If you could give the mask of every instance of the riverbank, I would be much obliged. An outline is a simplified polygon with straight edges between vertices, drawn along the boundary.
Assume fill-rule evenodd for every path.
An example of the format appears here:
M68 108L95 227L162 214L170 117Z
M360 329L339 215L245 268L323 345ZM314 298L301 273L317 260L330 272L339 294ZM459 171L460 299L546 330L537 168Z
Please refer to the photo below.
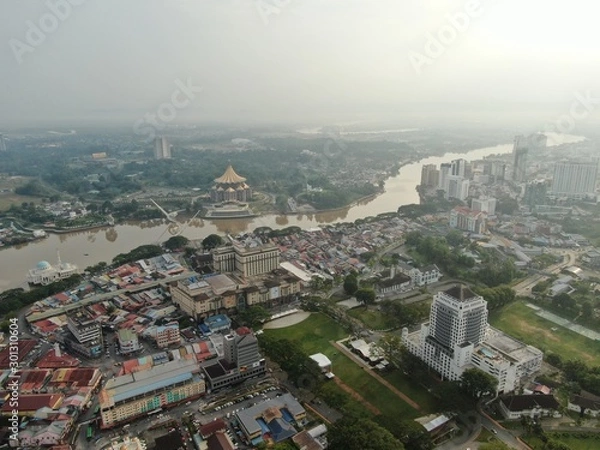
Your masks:
M90 231L108 228L115 226L115 224L107 222L102 224L92 225L80 227L66 228L59 228L45 227L41 229L47 233L60 234L64 234L80 232Z
M169 229L172 225L163 221L119 224L108 228L48 235L48 238L31 243L3 249L0 253L0 290L15 287L21 284L28 270L41 260L54 260L58 248L63 259L82 267L112 260L117 254L129 251L141 245L162 242L175 232L184 236L191 240L201 240L210 234L236 234L248 232L260 227L268 227L272 229L281 229L295 226L306 229L334 223L353 222L359 219L371 216L375 217L382 213L395 212L400 206L419 202L418 193L415 188L420 183L421 169L424 164L439 164L460 158L468 160L477 160L492 155L512 153L513 144L508 144L476 149L465 153L448 153L440 157L429 157L414 163L407 164L400 168L398 175L389 178L385 184L385 192L367 200L355 201L354 205L332 211L283 215L279 214L265 214L261 216L213 220L197 218L179 222L182 226L175 230Z

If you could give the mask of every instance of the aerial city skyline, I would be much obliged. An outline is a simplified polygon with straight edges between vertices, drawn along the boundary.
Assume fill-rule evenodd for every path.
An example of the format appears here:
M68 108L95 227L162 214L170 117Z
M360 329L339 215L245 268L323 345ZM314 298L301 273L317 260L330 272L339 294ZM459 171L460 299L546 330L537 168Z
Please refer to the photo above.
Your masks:
M573 450L596 448L600 414L600 302L599 114L600 88L596 11L589 2L497 1L226 0L46 0L34 2L5 1L0 23L0 251L0 447L37 450L512 450Z

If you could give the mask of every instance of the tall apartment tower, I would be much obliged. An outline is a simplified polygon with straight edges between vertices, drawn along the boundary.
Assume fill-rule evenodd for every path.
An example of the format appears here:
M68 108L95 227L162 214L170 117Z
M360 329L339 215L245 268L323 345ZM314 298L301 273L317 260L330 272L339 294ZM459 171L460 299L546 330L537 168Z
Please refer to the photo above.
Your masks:
M451 380L459 379L464 369L470 362L475 346L483 342L488 328L487 319L487 302L480 296L473 293L467 286L457 285L445 291L436 294L431 307L430 322L420 327L418 342L411 342L408 338L408 330L403 328L403 341L407 344L409 351L417 356L444 378Z
M536 133L528 136L520 135L515 137L513 148L513 165L512 180L516 182L527 182L527 168L529 153L539 151L547 147L547 136L540 133Z
M0 152L6 152L7 150L6 142L3 134L0 133Z
M465 178L467 173L467 166L468 162L466 160L462 159L456 159L458 160L453 160L451 163L451 175L460 177Z
M421 186L430 187L434 187L438 186L439 180L439 171L435 164L426 164L428 165L423 165L421 175Z
M598 169L598 164L591 162L560 162L555 165L554 174L551 190L553 194L564 195L568 197L582 197L595 194Z
M513 165L512 180L516 182L522 182L526 181L527 167L527 162L529 150L528 141L526 137L522 135L519 135L515 137L513 148Z
M480 296L475 294L467 287L463 285L457 285L445 291L436 294L431 307L429 337L438 344L449 349L453 349L466 343L479 344L484 340L487 327L487 302Z
M448 176L448 188L445 195L446 199L457 199L461 201L465 201L469 195L469 191L470 181L459 176Z
M446 192L448 191L449 177L451 174L451 163L442 163L439 170L438 185L438 189Z
M441 375L443 379L459 380L465 370L475 367L491 375L498 380L497 391L506 393L513 391L541 368L543 354L540 350L518 341L487 325L487 301L464 285L456 285L443 292L436 294L431 307L430 322L421 325L421 330L409 334L407 327L402 330L402 340L409 352L418 357L430 367Z
M156 137L154 143L154 151L155 159L171 159L171 148L166 137Z

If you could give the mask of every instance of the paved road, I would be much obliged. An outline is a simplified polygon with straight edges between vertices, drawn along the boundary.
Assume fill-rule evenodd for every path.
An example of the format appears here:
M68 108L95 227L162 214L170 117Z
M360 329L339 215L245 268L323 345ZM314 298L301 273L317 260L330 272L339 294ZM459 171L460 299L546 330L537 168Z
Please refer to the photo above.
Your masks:
M501 440L512 449L523 450L531 450L531 448L519 439L512 434L509 430L502 427L499 423L489 416L483 411L479 409L479 413L481 420L482 426L493 432L496 431L496 437Z
M532 296L531 290L536 284L547 279L549 274L555 275L560 273L564 269L575 264L579 253L574 250L562 250L558 253L566 257L565 261L549 266L544 270L544 274L539 273L530 276L520 282L513 287L517 295L522 296Z
M481 416L474 413L475 423L472 423L468 414L460 414L458 417L465 427L460 435L456 436L440 445L436 446L436 450L463 450L467 448L473 450L478 448L478 443L475 441L481 432Z

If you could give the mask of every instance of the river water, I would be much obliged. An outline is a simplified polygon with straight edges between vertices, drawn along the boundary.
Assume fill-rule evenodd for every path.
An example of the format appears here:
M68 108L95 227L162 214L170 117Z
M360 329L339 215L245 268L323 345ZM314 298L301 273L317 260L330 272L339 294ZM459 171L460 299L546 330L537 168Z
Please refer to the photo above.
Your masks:
M179 232L190 239L202 239L213 232L218 234L251 231L260 226L279 228L295 225L304 228L309 228L324 224L349 221L386 212L396 211L399 206L419 202L419 198L415 188L420 182L421 168L424 164L439 164L460 158L472 161L496 154L506 154L512 152L512 144L504 144L461 153L448 153L440 157L429 157L417 162L406 165L401 168L398 175L387 180L385 184L385 192L376 197L349 207L333 211L311 214L285 215L267 215L253 218L208 220L196 219L174 226L160 220L152 222L126 224L100 229L56 235L52 233L48 238L21 246L12 247L0 250L0 291L23 285L27 271L39 261L46 260L54 265L59 250L61 260L76 264L81 269L102 261L110 262L118 253L126 252L140 245L158 243ZM551 140L554 144L579 142L585 138L571 135L554 135Z

